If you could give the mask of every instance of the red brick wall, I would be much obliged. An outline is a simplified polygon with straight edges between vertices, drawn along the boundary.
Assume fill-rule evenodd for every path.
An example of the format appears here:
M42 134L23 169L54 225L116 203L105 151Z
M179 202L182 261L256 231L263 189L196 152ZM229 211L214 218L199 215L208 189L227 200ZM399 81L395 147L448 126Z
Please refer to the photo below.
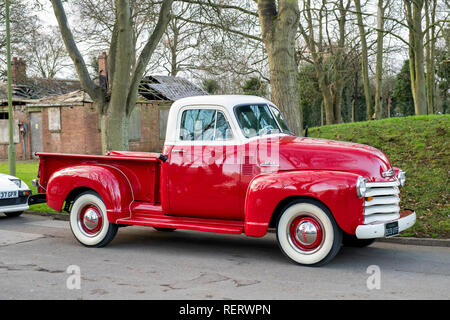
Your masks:
M98 128L98 118L96 108L91 104L85 104L84 106L62 107L60 112L61 120L61 130L53 132L49 130L48 117L48 108L43 107L42 114L43 152L86 154L101 154L101 134Z
M92 104L86 104L82 106L75 106L71 107L65 106L60 106L61 130L57 131L49 131L48 114L49 107L42 107L42 143L44 152L61 153L88 154L101 154L101 133L99 129L99 122L96 107ZM130 141L129 147L131 151L161 152L164 141L160 140L159 123L159 103L149 103L147 104L140 104L141 110L141 137L140 141ZM29 114L24 107L17 107L14 113L14 118L24 122L30 127ZM23 144L21 135L19 144L15 144L17 160L23 160ZM8 145L0 144L0 159L7 159L8 153ZM31 144L30 133L26 135L27 143L27 159L31 159ZM160 103L167 106L167 102Z
M161 152L164 142L163 140L160 140L159 123L159 109L160 105L167 105L169 102L163 102L159 103L155 103L141 104L141 137L140 141L130 141L129 146L130 150L133 151L157 152Z

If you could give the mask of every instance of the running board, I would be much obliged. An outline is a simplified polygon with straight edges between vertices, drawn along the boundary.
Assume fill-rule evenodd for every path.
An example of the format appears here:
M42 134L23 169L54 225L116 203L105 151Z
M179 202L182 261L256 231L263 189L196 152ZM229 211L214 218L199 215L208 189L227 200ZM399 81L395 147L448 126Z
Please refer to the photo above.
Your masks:
M135 215L131 218L117 219L116 224L133 225L168 228L192 230L208 232L232 234L241 234L244 230L244 225L243 221L228 220L208 219L184 217L169 216L158 214L144 214L139 215Z

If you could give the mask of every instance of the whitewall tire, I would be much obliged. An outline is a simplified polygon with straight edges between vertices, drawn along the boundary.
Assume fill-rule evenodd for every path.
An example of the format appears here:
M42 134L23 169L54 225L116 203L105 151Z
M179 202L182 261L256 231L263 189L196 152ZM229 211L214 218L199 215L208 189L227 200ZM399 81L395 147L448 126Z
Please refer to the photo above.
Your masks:
M325 264L333 259L340 249L342 244L342 232L328 208L319 202L312 200L298 200L291 203L286 207L278 218L277 227L277 241L282 251L289 259L298 264L312 266L319 266Z
M97 193L89 191L81 194L75 199L70 212L70 225L72 232L77 240L82 244L88 247L102 247L108 244L115 237L118 228L117 224L108 222L106 207L102 199Z

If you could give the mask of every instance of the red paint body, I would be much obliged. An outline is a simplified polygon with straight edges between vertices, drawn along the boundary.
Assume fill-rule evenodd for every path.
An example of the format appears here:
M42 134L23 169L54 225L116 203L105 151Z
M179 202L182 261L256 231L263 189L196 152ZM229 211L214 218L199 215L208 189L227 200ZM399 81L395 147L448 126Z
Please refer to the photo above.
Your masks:
M354 234L357 226L363 223L363 200L357 197L355 184L358 176L362 176L372 181L391 181L395 178L383 178L381 173L391 168L390 162L382 152L369 146L319 139L282 136L278 139L260 138L248 143L231 146L203 145L165 146L163 152L168 161L160 161L159 154L138 152L110 152L104 156L37 153L41 161L39 171L40 185L45 188L49 207L61 212L65 201L73 200L76 195L89 189L96 191L102 198L106 205L109 221L120 224L152 226L238 234L243 232L250 236L260 237L265 235L272 219L291 198L306 197L320 201L329 208L339 226L347 233ZM256 152L270 144L279 152L278 162L273 167L260 165L270 163L271 156ZM183 151L173 152L174 147Z

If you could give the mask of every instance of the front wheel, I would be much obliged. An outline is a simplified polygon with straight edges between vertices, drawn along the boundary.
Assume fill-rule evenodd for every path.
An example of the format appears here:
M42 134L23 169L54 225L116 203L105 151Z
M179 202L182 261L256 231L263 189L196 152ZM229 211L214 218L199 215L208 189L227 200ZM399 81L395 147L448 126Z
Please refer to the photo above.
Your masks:
M103 247L113 240L117 232L118 225L108 221L106 207L102 199L97 193L89 191L81 194L74 201L70 214L70 225L72 232L77 240L82 244L88 247Z
M286 207L278 219L276 235L278 243L283 253L292 261L302 265L315 266L320 266L325 264L332 260L340 250L342 243L342 232L328 208L318 202L310 200L304 200L293 202Z
M344 233L343 238L343 245L349 247L354 247L361 248L369 246L374 243L376 239L358 239L355 235Z

